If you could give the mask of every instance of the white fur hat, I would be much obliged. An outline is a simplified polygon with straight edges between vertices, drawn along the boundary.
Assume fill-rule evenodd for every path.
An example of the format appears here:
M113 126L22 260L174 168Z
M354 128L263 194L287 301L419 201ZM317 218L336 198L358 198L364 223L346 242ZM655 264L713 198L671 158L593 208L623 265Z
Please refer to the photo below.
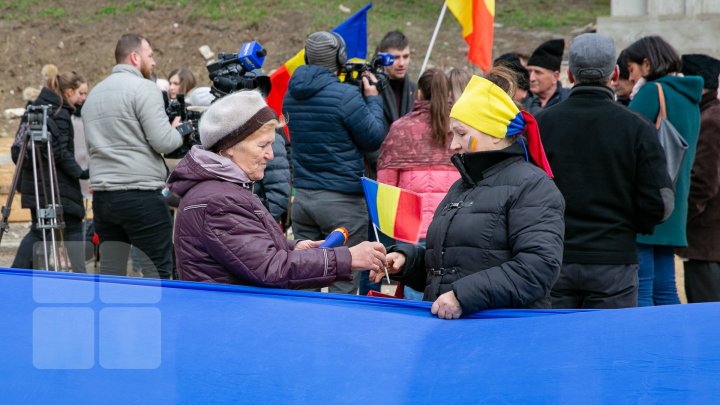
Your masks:
M255 91L239 91L217 100L210 106L202 116L199 123L199 131L201 143L204 149L212 150L215 145L217 151L225 149L241 141L253 133L266 123L277 118L276 112L269 108L259 92Z

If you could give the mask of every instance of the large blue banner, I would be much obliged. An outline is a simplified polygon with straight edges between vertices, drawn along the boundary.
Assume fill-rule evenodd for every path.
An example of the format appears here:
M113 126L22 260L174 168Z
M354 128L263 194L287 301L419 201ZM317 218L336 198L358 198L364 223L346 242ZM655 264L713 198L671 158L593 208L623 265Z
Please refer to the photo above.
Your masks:
M714 403L720 391L720 303L601 311L553 311L507 310L483 311L468 319L442 321L429 314L429 303L196 283L0 269L1 318L0 375L3 403L406 403Z

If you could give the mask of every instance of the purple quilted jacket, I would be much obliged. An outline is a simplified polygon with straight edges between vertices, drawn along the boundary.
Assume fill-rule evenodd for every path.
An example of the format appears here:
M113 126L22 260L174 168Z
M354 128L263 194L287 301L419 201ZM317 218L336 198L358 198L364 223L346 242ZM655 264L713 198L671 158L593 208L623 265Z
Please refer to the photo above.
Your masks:
M178 273L182 280L248 285L278 288L311 288L329 285L338 280L351 280L351 256L348 248L294 250L295 242L287 241L272 216L252 192L252 183L241 169L229 159L195 146L179 164L170 176L169 188L181 196L182 200L177 212L174 239Z

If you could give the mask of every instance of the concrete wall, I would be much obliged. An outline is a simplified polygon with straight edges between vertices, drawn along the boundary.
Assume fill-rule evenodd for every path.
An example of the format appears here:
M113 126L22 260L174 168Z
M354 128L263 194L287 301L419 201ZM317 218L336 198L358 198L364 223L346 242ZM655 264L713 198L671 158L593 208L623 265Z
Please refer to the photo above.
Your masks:
M720 0L611 0L611 17L598 17L597 32L610 36L615 39L618 52L626 47L639 38L648 35L660 35L675 47L679 54L692 53L704 53L720 58Z

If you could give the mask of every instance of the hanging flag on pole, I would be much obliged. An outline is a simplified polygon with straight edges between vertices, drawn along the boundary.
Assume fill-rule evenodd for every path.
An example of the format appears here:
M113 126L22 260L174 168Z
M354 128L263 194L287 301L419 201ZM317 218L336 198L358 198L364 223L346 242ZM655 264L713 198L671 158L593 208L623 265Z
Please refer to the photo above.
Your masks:
M419 238L421 219L422 197L416 193L382 183L363 177L362 183L370 216L374 226L389 237L408 243L417 243Z
M346 44L348 59L355 58L365 59L367 54L367 11L372 7L372 3L365 6L353 15L336 27L332 31L342 36ZM297 67L305 64L304 57L304 49L303 49L277 69L270 76L271 86L271 91L267 98L267 103L278 115L282 115L282 105L284 97L288 87L288 83L293 73Z
M468 56L468 60L479 67L484 71L490 70L492 63L492 52L494 29L495 0L447 0L446 3L448 8L456 18L462 27L462 34L469 47Z

